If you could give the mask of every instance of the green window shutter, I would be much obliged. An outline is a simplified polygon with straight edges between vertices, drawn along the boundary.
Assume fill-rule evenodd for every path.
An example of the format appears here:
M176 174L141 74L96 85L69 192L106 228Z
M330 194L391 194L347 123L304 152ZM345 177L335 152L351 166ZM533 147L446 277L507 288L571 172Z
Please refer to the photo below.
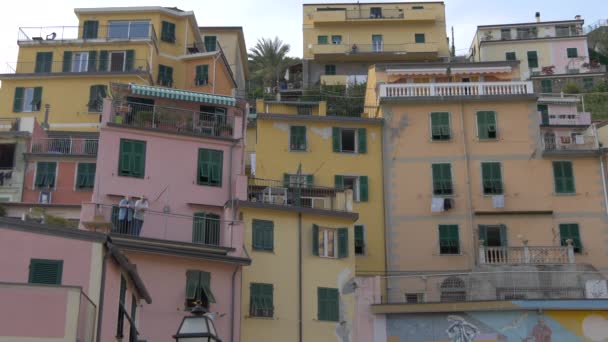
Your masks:
M38 284L61 285L62 281L63 260L34 259L31 259L29 269L29 274L28 283L33 284Z
M333 152L339 152L341 151L340 136L340 128L336 127L332 127L332 140Z
M349 252L348 239L348 228L339 228L337 232L338 232L338 257L340 258L344 258L348 257Z
M145 174L145 166L146 146L146 142L136 141L133 145L133 154L132 167L133 175L140 178L143 178Z
M541 92L544 93L552 93L552 80L541 80Z
M575 185L573 171L572 162L566 161L554 161L553 164L555 191L557 193L575 193Z
M284 187L290 187L290 174L286 173L284 173L283 176L283 183Z
M439 225L439 238L440 254L459 254L460 252L459 246L458 225Z
M580 253L582 250L582 245L580 237L579 226L578 224L559 224L560 232L560 242L562 246L567 246L567 240L569 239L573 240L573 245L575 253Z
M62 71L65 72L70 72L71 70L72 56L72 52L70 51L64 51L63 58Z
M223 174L223 151L203 149L199 149L198 176L197 184L201 185L216 186L221 187Z
M574 58L578 57L578 52L577 48L567 48L567 57L570 58Z
M161 30L161 40L166 42L173 43L175 42L175 24L170 22L162 21Z
M56 168L57 162L38 162L37 165L36 173L35 186L41 188L54 187L55 183Z
M192 301L197 299L197 295L200 291L200 271L188 270L186 274L186 300Z
M344 189L344 177L341 175L335 175L334 178L335 184L334 182L336 190L337 189L340 190Z
M479 139L496 139L497 135L496 114L492 111L481 111L477 112L477 116L478 134Z
M449 113L445 112L431 112L431 136L432 140L449 140L451 136L451 131L450 124Z
M369 194L368 177L366 176L359 176L359 201L362 202L367 202L368 200Z
M359 128L358 130L357 128L358 136L358 142L357 140L358 146L358 153L367 153L367 145L366 132L366 128Z
M209 303L215 303L216 301L214 296L211 290L210 282L211 280L211 274L208 272L200 271L200 281L201 287L207 297Z
M43 162L38 162L37 165L36 171L35 186L38 187L42 187L46 184L45 183L47 172L47 163Z
M274 223L271 221L262 220L258 220L254 219L252 222L252 241L253 249L256 250L272 251L274 242Z
M216 36L205 36L204 39L205 48L206 52L212 52L217 50L217 40Z
M158 69L157 82L160 86L161 85L164 83L165 79L166 75L165 77L166 70L165 72L166 67L164 65L160 64L159 63Z
M212 185L221 187L222 183L223 163L223 152L221 151L213 151L211 155L212 156L212 160L211 160L213 167L211 168L212 172L211 178L212 180Z
M339 321L339 293L338 289L326 288L318 288L318 294L317 292L318 302L318 320L327 321Z
M306 175L306 184L308 187L312 187L314 183L314 175L310 174L308 175Z
M425 43L425 34L415 34L415 43Z
M40 73L51 72L52 64L52 52L38 52L36 55L36 60L34 73Z
M321 45L328 44L328 36L326 35L319 35L317 38L317 44Z
M90 87L90 92L89 96L88 109L89 112L97 112L98 110L97 102L98 94L98 85L94 85Z
M139 166L140 158L137 157L136 149L141 152L141 142L130 140L122 139L121 142L119 162L119 175L124 176L139 177ZM144 148L145 150L145 143L143 143Z
M132 71L134 70L135 56L135 50L126 50L126 57L125 70L128 71Z
M99 25L98 21L94 21L89 20L85 21L84 20L83 29L83 38L86 39L94 39L98 38L98 25Z
M290 126L290 150L295 151L306 151L306 126Z
M273 284L250 283L250 316L267 317L272 317L274 308L273 303Z
M24 94L24 88L22 87L17 87L16 86L15 91L13 106L13 112L22 112L23 108Z
M109 52L105 50L101 50L99 54L99 71L105 72L103 71L108 71L109 61Z
M516 57L516 53L514 52L506 52L505 56L507 61L513 61L517 60Z
M440 164L432 164L433 190L433 195L449 195L453 194L452 180L451 169L451 164L445 163Z
M487 195L498 195L503 193L502 180L501 170L499 162L481 162L482 172L483 193Z
M332 64L329 64L325 65L325 75L336 75L336 65Z
M32 104L33 106L32 111L40 111L41 107L42 91L42 87L34 87Z
M319 243L318 245L319 237L319 229L318 225L314 224L313 223L312 232L312 253L314 256L318 256L319 254Z
M92 50L88 52L88 66L87 68L88 72L93 72L97 71L97 51L93 50Z
M94 184L96 168L96 163L78 163L77 173L76 188L82 189L83 188L93 188Z
M528 51L527 54L528 64L529 68L537 68L538 66L538 56L536 51Z
M326 289L324 288L318 288L317 296L318 302L318 308L317 319L320 320L327 320L328 313L326 312L328 311L326 295Z
M204 64L206 65L197 65L196 68L195 85L199 86L208 84L208 65Z
M355 225L354 228L354 239L355 251L355 255L364 255L365 253L365 241L364 226L362 225Z

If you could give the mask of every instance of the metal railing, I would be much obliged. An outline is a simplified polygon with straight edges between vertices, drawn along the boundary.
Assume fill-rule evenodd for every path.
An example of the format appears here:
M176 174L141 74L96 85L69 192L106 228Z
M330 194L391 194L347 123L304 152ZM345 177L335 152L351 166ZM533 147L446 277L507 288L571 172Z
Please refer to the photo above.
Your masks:
M121 235L190 243L211 246L232 247L232 236L234 227L240 223L234 221L224 221L212 215L191 215L176 214L152 210L145 210L143 222L138 223L133 216L133 208L121 208L117 205L90 203L83 203L83 214L80 222L94 228L95 224L104 225L109 225L111 233Z
M0 118L0 132L12 132L19 131L19 119L17 118Z
M567 264L575 263L574 247L571 244L567 246L542 246L504 247L493 247L479 246L479 263L489 265L504 265L527 264Z
M99 139L93 138L57 137L59 138L35 138L32 142L30 148L30 153L49 154L80 155L93 156L97 156Z
M26 62L15 62L6 64L6 73L9 74L35 73L39 74L56 73L102 73L106 72L110 73L133 73L137 72L142 73L147 73L151 71L147 59L134 59L128 66L126 61L122 60L118 63L113 63L112 59L102 60L96 58L94 62L86 57L82 62L75 60L70 61L70 63L65 65L63 60L58 60L39 62L32 61ZM99 66L106 66L102 68Z
M377 12L371 11L370 9L350 10L346 10L346 20L372 19L404 19L404 11L399 9L386 9L382 8L382 10Z
M302 174L302 182L292 181L281 181L255 178L248 178L248 188L247 197L249 201L282 206L312 208L317 209L337 211L352 211L353 191L349 189L339 189L315 186L307 183L305 180L306 176Z
M58 26L36 27L19 27L18 40L20 42L36 41L41 42L51 42L56 41L60 42L74 40L86 40L97 41L101 40L110 41L135 40L152 40L156 42L156 35L154 27L151 23L147 23L138 21L122 21L113 25L99 25L96 30L85 31L84 26Z
M391 44L382 43L368 44L350 43L352 44L314 44L314 54L342 54L342 53L351 55L359 53L396 53L419 52L432 52L437 50L437 44L434 42L427 42L423 43L413 43Z
M499 96L522 95L533 94L533 83L530 81L515 81L511 82L481 82L459 83L437 83L415 84L380 84L380 96L385 98L398 97L402 98L415 97L440 97L463 96Z
M577 134L566 136L557 136L553 134L546 134L541 138L543 151L548 152L573 151L587 151L598 150L599 146L597 138L593 135L586 133L582 134Z
M84 292L80 292L80 296L79 311L77 328L76 335L76 341L81 342L93 342L95 338L94 334L95 332L96 317L97 309L95 304L91 300Z
M224 137L233 137L234 131L234 116L227 113L210 113L197 110L185 109L127 102L114 102L110 120L111 123L130 127L150 129L175 133L191 134L201 136Z
M481 272L404 275L398 275L385 277L388 287L387 295L374 304L415 304L406 300L417 295L417 303L436 303L478 301L492 301L525 299L529 300L540 299L578 299L593 298L594 294L587 292L587 282L606 279L598 271L572 271L568 270L540 271L533 269L529 270L513 271Z
M578 125L582 126L586 125L590 125L592 121L590 112L579 112L571 114L548 114L549 119L548 124L551 125ZM542 120L542 115L539 111L539 116Z

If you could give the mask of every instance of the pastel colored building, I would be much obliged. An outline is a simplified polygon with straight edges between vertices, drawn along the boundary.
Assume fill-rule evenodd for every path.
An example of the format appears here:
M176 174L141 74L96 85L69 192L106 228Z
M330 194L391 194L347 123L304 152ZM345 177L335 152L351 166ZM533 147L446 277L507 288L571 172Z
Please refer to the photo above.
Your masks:
M379 64L370 68L366 105L380 105L379 114L384 118L383 137L384 193L386 205L387 276L360 283L358 307L369 308L358 312L363 342L372 335L376 341L428 341L452 339L468 330L476 339L497 341L510 340L515 333L528 337L538 319L529 311L510 313L523 307L532 310L562 308L573 311L574 315L591 314L596 300L606 298L605 260L606 216L603 165L595 127L585 114L577 112L575 100L557 97L541 97L538 103L531 81L520 81L520 63L516 61L473 63ZM571 341L585 341L580 331L546 318L552 329L568 329L579 336ZM497 320L514 323L517 327L502 329L496 325ZM428 324L431 331L412 330L412 324ZM604 310L605 301L601 302L596 310ZM522 322L509 320L523 316Z
M21 201L25 169L25 164L24 155L28 150L30 140L35 128L36 123L34 117L23 117L25 118L15 119L4 118L0 119L0 201L4 206L9 202L17 202Z
M127 256L137 264L152 296L157 295L158 300L142 310L140 324L143 339L151 341L170 340L183 317L188 314L196 301L200 301L210 311L216 313L215 325L221 340L238 341L240 337L240 318L241 268L251 262L243 250L243 226L232 204L244 190L244 154L245 106L231 97L197 92L131 84L113 84L114 93L122 96L105 100L100 132L98 159L105 161L98 164L92 201L84 204L80 219L81 228L96 231L107 231L115 244L126 250ZM141 217L125 207L122 211L118 205L125 196L130 196L134 201L147 196L148 208ZM130 202L131 209L138 204Z
M446 34L445 5L440 1L431 2L327 3L303 4L303 81L304 87L322 84L332 85L337 84L347 84L351 78L357 78L359 83L364 82L367 74L367 67L375 63L394 61L436 61L450 56Z
M45 225L35 222L1 218L0 223L0 242L2 257L0 263L0 298L3 304L0 314L0 341L22 342L31 341L81 341L85 342L119 340L137 340L140 332L138 322L140 312L145 303L151 303L151 299L135 267L123 253L103 234Z

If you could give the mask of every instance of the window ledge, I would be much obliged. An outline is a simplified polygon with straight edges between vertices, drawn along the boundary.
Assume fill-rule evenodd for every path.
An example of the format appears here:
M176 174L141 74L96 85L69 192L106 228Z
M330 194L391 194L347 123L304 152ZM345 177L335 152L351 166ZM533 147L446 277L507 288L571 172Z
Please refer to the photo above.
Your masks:
M274 250L270 250L256 249L252 248L252 252L259 252L268 254L272 254L276 255L275 251Z
M459 197L455 194L446 195L444 194L431 194L433 198L456 198Z
M304 150L293 150L289 149L289 152L300 153L305 153L312 152L308 149Z
M454 142L454 138L452 136L451 138L443 140L438 140L430 139L429 141L432 143L449 143Z
M506 193L502 193L500 194L483 194L481 195L485 198L490 198L496 196L501 196L501 195L506 197L507 195Z
M501 140L498 138L488 139L476 138L477 142L498 142Z
M339 324L340 321L338 319L337 321L325 320L313 319L313 322L325 323L338 324Z
M553 195L556 196L576 196L580 194L576 193L558 193L554 192Z
M244 317L247 319L251 319L264 320L278 320L278 318L277 317L273 317L255 316L248 315Z

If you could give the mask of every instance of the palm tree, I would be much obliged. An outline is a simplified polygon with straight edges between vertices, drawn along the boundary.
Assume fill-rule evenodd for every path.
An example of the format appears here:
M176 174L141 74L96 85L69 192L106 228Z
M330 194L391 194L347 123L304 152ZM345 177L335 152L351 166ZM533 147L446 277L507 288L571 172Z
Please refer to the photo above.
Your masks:
M277 36L273 39L263 38L259 39L254 47L250 49L250 53L248 54L252 79L262 80L264 86L271 86L278 85L279 80L282 78L282 74L287 67L294 63L294 59L286 56L290 49L290 44L285 44Z

